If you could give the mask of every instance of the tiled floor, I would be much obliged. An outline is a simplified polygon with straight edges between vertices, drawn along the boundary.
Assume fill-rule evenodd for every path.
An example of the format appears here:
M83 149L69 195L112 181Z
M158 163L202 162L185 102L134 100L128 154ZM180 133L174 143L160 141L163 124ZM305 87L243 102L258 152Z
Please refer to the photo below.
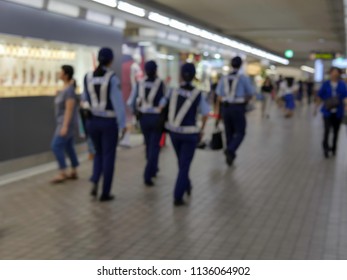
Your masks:
M282 118L280 112L275 108L271 120L260 119L259 112L252 112L249 116L249 126L247 138L242 147L234 168L226 168L222 152L202 151L198 150L191 172L194 189L193 195L187 207L177 209L172 206L172 191L177 170L175 157L171 148L165 148L161 155L161 172L155 188L147 189L142 184L142 175L144 162L143 147L119 151L114 189L117 200L108 204L101 204L89 198L89 184L87 180L91 166L88 162L81 167L81 180L51 187L47 182L53 173L49 173L0 187L0 259L347 259L347 156L345 127L342 128L339 154L336 159L324 160L320 148L322 130L320 117L313 119L310 108L302 108L297 111L294 119L288 120Z

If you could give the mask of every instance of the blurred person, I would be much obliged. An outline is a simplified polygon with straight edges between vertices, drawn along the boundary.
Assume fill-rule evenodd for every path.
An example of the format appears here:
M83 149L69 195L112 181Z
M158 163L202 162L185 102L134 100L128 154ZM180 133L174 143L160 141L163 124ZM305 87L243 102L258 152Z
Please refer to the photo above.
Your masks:
M110 68L113 62L114 57L113 52L110 48L103 48L99 51L98 58L99 64L95 71L87 73L85 77L83 98L86 108L90 110L90 114L87 120L86 125L87 132L91 138L95 148L95 153L92 178L90 179L93 184L91 194L94 198L98 196L98 186L101 176L103 176L103 186L102 193L100 197L101 202L109 201L115 199L111 192L112 184L115 166L116 152L116 148L118 143L119 129L122 133L121 139L126 131L126 123L125 108L121 91L119 87L120 82L117 76Z
M308 104L311 104L313 95L314 95L314 83L311 77L310 77L306 83L307 98Z
M297 91L298 89L297 94L297 98L298 102L300 102L301 103L303 98L304 90L304 84L302 80L299 80L298 82L297 89L298 87Z
M183 82L179 89L174 89L170 91L168 98L169 105L168 106L168 120L165 126L168 131L169 131L171 139L178 161L178 167L179 169L174 192L174 206L180 206L185 204L183 197L186 192L190 196L192 187L189 177L189 170L199 141L202 137L204 129L209 113L209 105L199 89L195 88L192 84L196 71L194 64L190 63L185 63L181 69L181 75ZM199 113L203 116L201 128L197 126L197 114Z
M246 112L247 104L255 94L255 90L248 76L241 73L242 59L237 56L231 60L231 64L233 71L228 75L221 78L218 84L216 92L217 92L221 106L220 112L224 121L225 130L227 143L227 147L225 151L227 165L231 166L236 158L236 152L243 141L246 133Z
M329 158L331 152L334 157L336 154L338 141L338 137L341 124L345 113L347 109L347 90L345 82L341 78L342 70L336 67L332 67L330 70L330 79L324 82L321 87L318 93L317 101L315 111L316 116L318 108L322 103L321 112L323 117L324 129L323 140L322 145L325 158ZM332 144L329 138L332 130L333 135Z
M295 103L295 94L297 91L297 86L295 85L295 81L293 77L287 77L282 82L280 86L279 92L279 96L283 98L285 105L284 111L285 113L285 117L290 119L293 115L296 106Z
M160 149L160 141L162 136L163 128L160 124L161 118L161 113L166 103L165 94L165 87L163 82L157 75L157 65L155 61L148 61L145 65L146 78L135 86L135 92L132 96L131 104L134 113L138 114L141 128L144 137L146 149L146 159L147 161L144 173L144 184L149 187L154 186L153 178L156 177L159 170L158 165Z
M269 118L270 116L270 112L272 100L272 96L274 89L271 79L268 77L267 76L261 88L261 91L264 99L262 103L262 113L263 117Z
M57 126L55 132L51 145L52 150L58 162L60 173L52 179L51 183L61 183L68 179L78 179L77 168L79 164L76 152L74 146L74 132L77 119L77 106L78 108L77 96L75 92L75 81L73 80L74 70L72 66L68 65L64 65L61 67L60 78L64 84L62 90L57 92L55 99L55 113ZM71 161L71 171L68 175L66 171L67 167L65 158L65 152Z

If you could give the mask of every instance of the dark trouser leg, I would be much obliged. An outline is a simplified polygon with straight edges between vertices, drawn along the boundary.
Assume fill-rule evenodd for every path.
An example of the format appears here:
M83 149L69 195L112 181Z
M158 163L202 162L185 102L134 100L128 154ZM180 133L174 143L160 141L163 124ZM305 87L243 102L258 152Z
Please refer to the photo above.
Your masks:
M231 151L232 143L234 135L234 124L230 115L230 112L231 108L229 107L224 107L223 110L223 118L225 129L227 147L226 149L229 154Z
M323 143L322 142L323 149L325 153L328 153L330 148L329 145L329 140L330 130L332 126L331 122L331 118L329 117L325 117L323 118L324 126Z
M146 160L148 160L149 152L149 148L150 136L149 123L148 125L149 120L148 120L146 115L142 115L140 119L140 125L142 133L143 133L145 145L145 152Z
M116 155L116 150L118 139L118 127L116 124L114 119L106 121L108 122L102 133L102 146L103 148L102 155L103 175L104 177L102 197L106 197L110 195L110 191L111 191L114 172Z
M237 150L241 144L245 136L246 127L246 123L245 108L241 106L236 108L231 112L232 114L232 119L234 130L234 132L232 140L228 148L230 152L232 155L236 155Z
M335 154L337 149L338 140L339 132L341 124L341 120L335 115L333 115L332 118L333 137L333 141L332 150L333 154Z
M149 148L149 155L145 174L150 178L155 177L158 169L159 154L160 152L160 146L161 132L154 130L153 130L150 135Z
M91 120L87 121L87 127L89 136L92 140L95 150L95 154L93 162L93 173L91 179L90 179L94 184L98 184L102 173L103 165L102 167L103 162L102 155L103 154L101 136L101 132L98 128L98 126L95 120Z
M190 185L189 172L192 161L195 153L196 147L198 143L198 135L172 135L172 141L177 154L178 154L178 161L179 169L178 176L176 182L175 188L174 195L175 200L178 201L182 200L185 192L191 187Z

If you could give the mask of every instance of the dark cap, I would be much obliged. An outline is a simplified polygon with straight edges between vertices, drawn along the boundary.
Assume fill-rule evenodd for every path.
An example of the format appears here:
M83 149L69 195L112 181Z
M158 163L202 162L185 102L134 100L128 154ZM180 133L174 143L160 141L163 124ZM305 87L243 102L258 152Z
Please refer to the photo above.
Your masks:
M181 75L184 81L189 82L191 82L194 78L196 74L196 72L195 65L192 63L185 63L181 68Z
M114 57L113 52L110 48L104 47L100 49L98 56L98 60L100 64L105 65L109 64L113 59Z
M231 65L234 69L238 69L241 68L243 62L241 58L242 57L237 56L235 57L231 60Z
M145 63L145 71L148 76L152 76L156 74L157 70L157 65L155 61L151 60Z

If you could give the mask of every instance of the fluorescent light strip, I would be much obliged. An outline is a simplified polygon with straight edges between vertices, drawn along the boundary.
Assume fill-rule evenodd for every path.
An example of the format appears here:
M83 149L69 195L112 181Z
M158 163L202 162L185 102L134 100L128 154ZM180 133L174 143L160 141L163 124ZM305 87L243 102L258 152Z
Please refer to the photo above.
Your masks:
M308 66L302 65L304 66L301 66L300 70L301 68L301 70L309 73L314 74L315 72L314 68Z
M72 17L78 17L80 13L80 11L79 7L69 4L61 2L55 1L49 1L47 8L48 11L54 12L60 14L61 14Z
M24 5L33 7L42 9L44 5L44 1L42 0L29 0L31 1L25 0L7 0L7 1L16 3Z
M170 23L170 18L164 16L157 13L151 12L150 11L148 18L153 21L160 23L164 25L169 25Z
M144 17L146 13L146 11L145 10L141 8L130 4L122 1L119 1L118 5L118 9L126 12L140 17Z
M272 54L264 51L236 41L230 39L210 32L205 30L202 30L194 26L186 24L177 20L168 18L168 17L158 14L159 13L150 12L148 18L153 21L157 22L164 25L168 25L174 28L203 38L209 40L216 42L216 43L225 45L230 47L236 49L249 53L262 58L265 58L272 61L286 65L289 65L289 60ZM172 40L173 36L170 34L168 38Z
M106 25L110 25L111 21L111 16L105 14L99 13L89 10L88 10L86 14L86 19L90 21Z
M174 28L182 31L186 31L187 29L187 25L179 21L172 19L170 21L170 26Z
M101 4L114 8L117 6L117 1L115 0L91 0L100 4Z
M199 36L201 35L201 29L195 27L190 25L188 25L186 31L187 32L194 35Z

